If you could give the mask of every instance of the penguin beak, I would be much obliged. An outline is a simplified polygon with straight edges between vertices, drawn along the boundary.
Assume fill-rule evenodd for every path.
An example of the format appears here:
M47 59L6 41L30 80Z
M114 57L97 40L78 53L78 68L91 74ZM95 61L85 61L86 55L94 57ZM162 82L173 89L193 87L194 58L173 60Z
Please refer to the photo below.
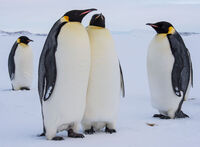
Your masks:
M91 9L89 9L83 10L83 11L80 15L80 16L85 15L86 15L91 12L94 11L98 10L94 8Z
M33 42L33 40L28 40L28 42Z
M104 18L102 14L102 12L100 15L102 20L104 20Z
M148 25L154 28L158 28L158 26L154 24L150 23L145 24Z
M100 16L103 21L104 19L102 13L101 13L97 16L96 16L95 20L99 18Z

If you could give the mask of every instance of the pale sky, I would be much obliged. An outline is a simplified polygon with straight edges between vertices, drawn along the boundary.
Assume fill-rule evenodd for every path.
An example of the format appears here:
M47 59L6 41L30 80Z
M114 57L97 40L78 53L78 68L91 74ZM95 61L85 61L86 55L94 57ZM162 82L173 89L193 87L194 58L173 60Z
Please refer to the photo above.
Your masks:
M85 17L82 24L87 25L90 19L93 14L102 12L106 17L106 22L107 26L113 30L130 30L137 26L138 27L144 24L146 20L142 18L137 17L141 17L141 13L144 13L144 17L151 18L151 16L147 17L148 14L151 9L148 5L153 2L154 4L163 5L168 4L166 0L163 4L163 0L103 0L46 0L0 0L0 30L10 31L14 31L25 30L37 33L47 33L50 29L55 21L59 19L63 14L72 9L79 9L96 8L99 10L96 12L94 12ZM170 0L169 3L174 2L178 3L189 2L186 0ZM192 0L190 3L200 4L200 1L196 0ZM141 10L140 8L146 8L147 9ZM143 7L141 5L146 5Z

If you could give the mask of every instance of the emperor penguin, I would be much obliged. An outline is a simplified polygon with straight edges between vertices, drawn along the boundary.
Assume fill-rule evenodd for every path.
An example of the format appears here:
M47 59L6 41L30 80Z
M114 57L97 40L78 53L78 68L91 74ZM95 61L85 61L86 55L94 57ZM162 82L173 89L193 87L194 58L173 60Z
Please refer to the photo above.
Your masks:
M40 99L42 108L43 124L44 134L48 140L63 140L63 137L59 136L55 136L57 132L65 130L68 131L68 137L78 138L82 138L85 136L78 133L81 120L82 120L84 113L86 101L86 95L88 84L90 68L90 47L89 38L87 32L81 22L85 15L97 9L87 9L85 10L73 10L66 13L54 24L48 35L41 54L39 64L38 86Z
M114 42L111 34L108 29L105 28L105 17L101 14L94 14L87 29L90 40L91 50L91 63L90 76L88 85L87 98L86 108L82 123L84 130L85 134L93 134L97 130L105 128L106 133L116 133L116 122L119 106L120 96L122 88L123 96L125 96L124 84L122 72L120 64L117 55L114 45Z
M20 36L14 44L9 55L8 62L8 67L9 75L11 80L12 90L30 90L31 85L33 80L33 55L32 48L27 44L32 41L34 41L25 36Z
M147 23L147 25L151 26L157 33L151 42L149 46L147 57L147 68L149 84L151 96L151 100L152 106L158 110L160 114L155 114L154 117L158 117L162 119L184 118L189 116L184 113L181 110L183 102L187 97L190 89L193 84L193 75L192 64L189 51L186 47L183 40L179 34L175 29L169 22L162 21L155 23Z

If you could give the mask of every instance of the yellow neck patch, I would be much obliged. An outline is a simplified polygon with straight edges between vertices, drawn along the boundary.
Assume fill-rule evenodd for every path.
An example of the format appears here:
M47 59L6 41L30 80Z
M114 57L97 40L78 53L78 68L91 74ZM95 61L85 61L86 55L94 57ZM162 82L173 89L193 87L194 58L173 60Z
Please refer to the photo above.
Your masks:
M59 20L62 22L69 22L69 17L68 16L64 16Z
M175 30L171 25L168 29L168 33L166 34L174 34L175 32Z
M103 27L95 26L90 25L89 27L88 25L88 28L97 29L105 29Z
M27 47L28 45L24 43L21 43L19 44L23 47Z
M158 34L156 35L162 38L166 37L168 35L164 33L160 34Z

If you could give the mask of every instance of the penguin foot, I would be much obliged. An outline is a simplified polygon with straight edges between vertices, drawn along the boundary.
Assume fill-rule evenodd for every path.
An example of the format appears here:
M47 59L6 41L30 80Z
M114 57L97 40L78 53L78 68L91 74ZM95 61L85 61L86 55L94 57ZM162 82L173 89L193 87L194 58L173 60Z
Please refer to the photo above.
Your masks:
M45 135L44 131L43 133L39 134L38 137L46 136Z
M189 116L181 111L179 111L175 113L175 118L189 118Z
M30 88L26 87L21 87L20 90L30 90Z
M157 117L161 119L172 119L168 116L167 116L160 114L154 114L153 117Z
M84 131L84 133L90 135L95 133L94 129L93 128L92 126L91 129L88 129Z
M83 138L86 137L82 134L76 133L71 129L69 129L68 132L68 137L75 138Z
M56 137L52 138L52 140L59 141L64 140L64 138L60 136L54 136Z
M105 129L106 134L107 133L111 133L109 134L116 133L116 130L114 129L109 129L107 126Z

